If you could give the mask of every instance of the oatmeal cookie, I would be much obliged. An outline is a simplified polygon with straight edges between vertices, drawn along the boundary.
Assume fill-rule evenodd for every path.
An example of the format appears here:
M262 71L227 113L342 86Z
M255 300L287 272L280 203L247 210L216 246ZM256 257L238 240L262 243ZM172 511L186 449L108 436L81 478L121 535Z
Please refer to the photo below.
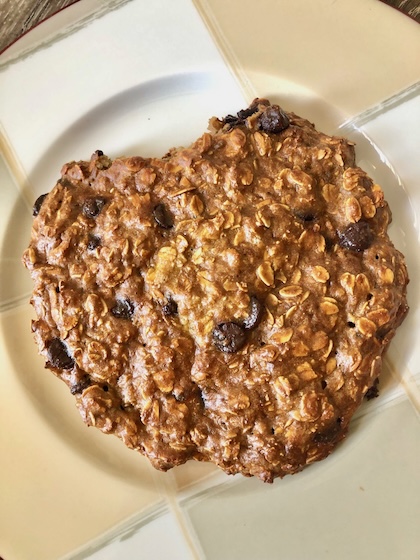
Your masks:
M121 438L126 445L146 455L157 469L166 470L192 459L214 462L228 474L240 473L270 482L327 456L345 436L350 420L366 394L373 395L381 368L381 357L407 312L406 293L408 278L403 256L394 247L386 232L392 216L382 191L356 164L353 143L318 132L310 122L259 98L237 115L211 119L209 130L188 148L172 149L163 159L132 157L112 160L97 150L89 161L67 163L53 190L36 201L31 241L23 259L34 280L32 303L37 314L32 329L47 366L69 386L84 422Z

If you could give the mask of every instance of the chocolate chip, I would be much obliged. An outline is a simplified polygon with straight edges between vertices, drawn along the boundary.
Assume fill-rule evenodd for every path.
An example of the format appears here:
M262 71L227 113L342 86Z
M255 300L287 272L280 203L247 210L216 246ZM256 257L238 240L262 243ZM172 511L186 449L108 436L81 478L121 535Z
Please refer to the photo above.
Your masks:
M106 199L102 197L94 197L86 199L83 205L82 210L85 216L89 218L93 218L97 216L102 210L106 203Z
M61 177L57 182L62 186L68 188L72 188L73 186L72 182L68 179L65 177Z
M315 214L311 212L306 212L298 210L295 212L296 217L303 221L304 222L313 222L316 218Z
M95 153L98 157L100 157L104 155L104 152L101 150L96 150Z
M363 221L352 223L343 230L338 232L339 241L339 245L344 248L352 251L361 252L370 247L373 241L374 236L368 223Z
M243 321L242 325L245 330L250 330L256 327L260 321L263 313L263 307L262 305L256 296L251 296L250 301L250 312L248 317Z
M290 124L289 118L285 112L277 105L270 105L259 118L260 127L264 132L273 133L278 133L286 129Z
M368 401L378 397L379 395L379 390L378 388L379 380L380 379L376 378L373 385L369 388L365 395L365 397Z
M350 321L348 321L347 324L348 327L351 328L355 328L355 326L356 326L354 322Z
M173 227L174 223L172 215L169 212L164 204L161 203L154 207L153 216L157 224L161 227L165 229L169 229Z
M75 363L73 358L69 355L67 347L60 338L55 338L48 344L48 355L49 361L52 366L56 368L67 370L68 369L72 369Z
M214 328L212 334L213 342L217 349L223 352L230 353L234 353L240 350L246 344L246 332L244 328L235 322L226 322L218 325Z
M118 300L115 306L111 308L111 313L117 318L126 319L130 319L134 312L134 306L132 302L127 299L122 300Z
M225 124L228 124L232 126L237 126L244 123L243 122L242 119L240 119L236 116L229 114L224 117L222 121L224 125Z
M176 302L170 298L169 298L166 304L163 305L162 310L162 311L165 316L169 316L177 314L178 310L178 307Z
M89 235L89 240L87 245L87 249L90 251L92 251L98 247L101 243L101 239L100 237L95 235L91 235L90 237Z
M91 380L86 374L81 380L71 386L70 391L73 395L82 393L85 389L91 385Z
M364 189L369 190L373 185L373 180L369 177L366 175L364 175L359 178L359 185L363 187Z
M326 251L330 251L334 246L336 241L327 235L324 235L325 243L325 247Z
M34 217L38 215L41 208L42 204L45 199L47 195L48 194L41 194L36 200L34 204L32 213Z

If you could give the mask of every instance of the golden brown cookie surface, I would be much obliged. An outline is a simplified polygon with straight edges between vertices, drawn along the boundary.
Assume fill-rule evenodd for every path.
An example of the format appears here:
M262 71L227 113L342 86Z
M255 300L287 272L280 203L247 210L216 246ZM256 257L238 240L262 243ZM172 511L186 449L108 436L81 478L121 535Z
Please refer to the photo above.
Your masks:
M123 158L111 161L98 150L88 162L68 163L52 192L37 202L31 243L23 258L35 282L33 302L38 318L33 327L38 344L50 368L69 385L85 423L118 435L127 445L144 453L156 467L165 470L192 458L214 462L227 472L254 475L266 481L300 470L304 465L326 457L345 435L351 417L380 372L382 354L407 311L406 296L407 273L402 255L395 249L386 234L391 215L380 188L355 164L353 146L345 140L320 133L307 121L286 112L262 99L237 115L211 121L211 129L188 148L170 151L163 159Z

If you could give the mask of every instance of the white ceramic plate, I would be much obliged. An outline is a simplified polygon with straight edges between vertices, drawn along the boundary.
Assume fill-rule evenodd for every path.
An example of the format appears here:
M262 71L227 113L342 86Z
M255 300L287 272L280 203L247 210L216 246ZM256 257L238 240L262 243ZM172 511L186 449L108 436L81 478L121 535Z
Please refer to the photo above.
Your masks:
M420 208L418 154L420 149L416 125L420 118L417 53L420 49L419 28L415 23L376 0L356 0L299 2L291 1L236 2L176 0L172 2L139 0L102 2L84 0L48 21L0 56L0 189L2 205L0 219L0 450L0 556L6 560L74 558L234 559L342 559L417 558L419 548L420 432L418 421L420 368L417 341L420 325L420 309L417 283L420 276L419 239ZM381 384L381 397L361 407L348 439L329 459L270 486L240 477L229 478L211 465L191 463L165 474L155 472L144 458L130 451L119 442L83 425L66 388L43 368L30 332L31 309L28 303L31 285L19 259L29 239L32 203L38 195L52 188L63 162L87 158L98 148L110 155L163 155L171 146L191 143L206 127L209 116L237 112L255 95L266 96L314 121L320 129L350 137L357 142L358 162L382 185L393 212L392 238L406 255L411 279L409 298L411 312L391 346Z

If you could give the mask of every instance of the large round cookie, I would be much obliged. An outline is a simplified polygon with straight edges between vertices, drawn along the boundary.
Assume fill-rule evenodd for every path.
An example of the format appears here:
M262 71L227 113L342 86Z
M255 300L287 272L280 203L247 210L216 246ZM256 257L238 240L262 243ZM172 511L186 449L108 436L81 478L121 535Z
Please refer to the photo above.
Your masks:
M403 258L388 239L387 230L391 215L381 189L356 165L352 143L317 132L310 122L260 99L236 116L210 120L210 129L190 147L171 151L163 159L123 158L112 161L98 150L89 161L66 164L54 189L35 203L32 237L23 259L35 283L32 300L37 317L32 327L47 366L69 386L85 423L119 436L126 445L145 454L156 468L165 470L191 459L214 462L228 473L240 473L270 482L327 456L345 435L351 417L380 374L382 355L407 311L406 297L407 273Z

